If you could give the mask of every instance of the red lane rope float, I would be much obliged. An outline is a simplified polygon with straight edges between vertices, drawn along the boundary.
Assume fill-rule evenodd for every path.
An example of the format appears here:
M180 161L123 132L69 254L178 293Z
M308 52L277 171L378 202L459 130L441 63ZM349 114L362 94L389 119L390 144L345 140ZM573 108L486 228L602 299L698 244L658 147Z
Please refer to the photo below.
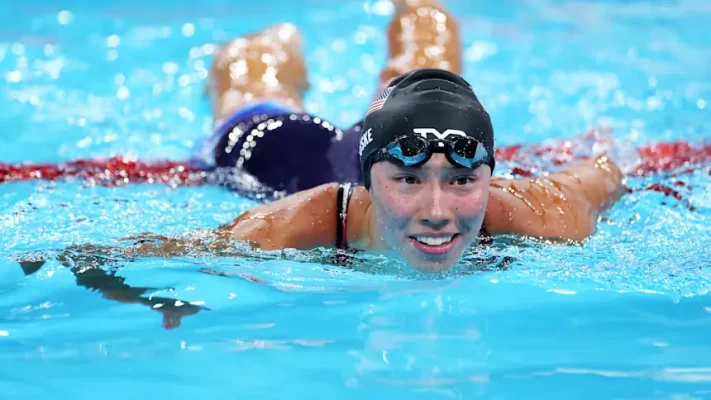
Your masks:
M666 171L711 161L711 144L706 144L694 147L685 142L674 142L670 143L661 143L643 147L639 149L643 161L635 168L634 175L640 176L662 171ZM695 168L688 168L681 172L693 172Z
M98 185L117 186L133 183L157 183L186 186L193 186L209 184L209 173L194 167L189 162L172 161L143 162L119 156L102 160L84 159L63 163L52 164L48 163L36 164L29 163L15 164L0 163L0 183L34 180L42 180L53 181L71 178L89 181ZM694 164L711 162L711 144L693 146L685 141L656 144L639 148L642 162L632 171L631 176L641 176L688 167L678 173L694 172ZM511 172L519 176L531 176L536 175L530 170L539 167L536 161L545 160L558 166L589 158L589 154L577 152L575 146L571 146L571 141L562 143L535 145L516 145L499 148L496 152L496 161L512 161L520 165L513 166Z
M693 146L686 142L677 142L659 143L638 148L641 161L629 175L634 176L645 176L651 174L679 169L683 167L688 167L678 173L686 173L695 171L694 165L711 162L711 144ZM545 160L556 166L560 166L590 158L587 154L576 154L575 146L569 146L564 143L555 144L533 145L515 145L500 148L496 150L496 160L516 162L518 166L512 167L512 173L524 177L536 175L529 169L540 167L536 161Z
M33 180L41 180L54 181L62 179L74 178L93 182L99 185L110 186L118 186L131 183L156 183L193 186L207 184L206 172L195 168L186 162L161 161L150 163L128 159L123 157L114 157L106 160L96 160L82 159L65 163L51 164L10 164L0 163L0 183Z
M693 146L686 142L678 142L660 143L638 148L641 161L628 175L635 177L641 177L661 172L676 171L670 176L676 176L696 171L700 165L711 162L711 144ZM571 142L537 145L519 145L504 147L497 150L496 159L503 161L512 161L519 165L511 168L511 173L520 177L530 177L536 175L532 170L540 169L540 165L535 161L546 160L557 166L588 158L588 156L576 154L575 149L580 150L580 146ZM675 181L672 187L658 183L654 183L637 189L625 188L628 193L647 191L659 192L678 201L692 212L697 210L679 190L692 190L691 186L681 181ZM532 155L540 159L531 158Z

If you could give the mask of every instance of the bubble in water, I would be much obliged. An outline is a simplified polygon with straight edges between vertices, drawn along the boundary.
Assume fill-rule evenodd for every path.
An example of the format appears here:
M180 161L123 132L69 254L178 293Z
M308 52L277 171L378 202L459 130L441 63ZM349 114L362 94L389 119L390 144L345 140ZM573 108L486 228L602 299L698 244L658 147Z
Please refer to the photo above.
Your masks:
M118 35L114 34L108 37L106 42L108 47L113 47L111 48L117 47L120 43L120 38Z
M177 73L179 68L177 64L173 62L165 62L163 65L163 72L170 75L173 75Z
M185 23L182 28L182 32L183 36L188 37L190 37L194 35L195 31L195 27L194 25L190 23Z
M123 86L117 90L117 97L122 100L127 99L130 95L129 89L127 87Z
M21 72L19 71L13 71L6 74L6 78L8 82L12 83L16 83L21 81Z
M25 48L23 44L19 43L14 43L11 47L11 49L12 53L18 56L20 56L24 54Z
M64 10L59 12L57 16L57 20L59 24L64 25L71 23L73 19L73 17L72 13L66 10Z
M346 42L342 39L336 39L331 43L331 47L333 51L337 52L341 52L345 51L346 47Z
M368 38L367 33L363 31L358 31L354 33L353 37L353 41L357 44L365 44Z

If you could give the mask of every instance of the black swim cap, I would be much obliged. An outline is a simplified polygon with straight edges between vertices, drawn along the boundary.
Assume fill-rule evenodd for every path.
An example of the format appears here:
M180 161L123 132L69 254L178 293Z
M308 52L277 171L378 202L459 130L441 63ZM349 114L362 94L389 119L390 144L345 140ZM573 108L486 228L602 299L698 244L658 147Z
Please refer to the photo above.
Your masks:
M370 171L374 154L399 137L407 135L417 135L428 131L428 138L446 138L448 130L458 130L482 144L489 154L485 162L493 170L495 165L494 154L494 136L492 124L488 112L479 101L470 85L459 75L440 69L417 69L404 74L395 79L391 83L372 104L364 121L361 137L359 151L365 186L370 187Z

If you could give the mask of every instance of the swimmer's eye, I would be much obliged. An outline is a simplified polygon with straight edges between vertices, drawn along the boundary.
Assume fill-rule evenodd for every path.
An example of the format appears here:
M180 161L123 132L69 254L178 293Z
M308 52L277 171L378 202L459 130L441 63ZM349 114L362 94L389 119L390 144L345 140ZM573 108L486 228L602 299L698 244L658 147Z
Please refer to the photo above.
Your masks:
M416 184L420 182L418 178L415 177L410 175L405 175L407 176L402 176L394 178L398 181L398 182L410 185L412 185Z
M453 179L452 183L455 185L465 185L473 183L476 181L476 177L467 175L469 176L461 176L454 179Z

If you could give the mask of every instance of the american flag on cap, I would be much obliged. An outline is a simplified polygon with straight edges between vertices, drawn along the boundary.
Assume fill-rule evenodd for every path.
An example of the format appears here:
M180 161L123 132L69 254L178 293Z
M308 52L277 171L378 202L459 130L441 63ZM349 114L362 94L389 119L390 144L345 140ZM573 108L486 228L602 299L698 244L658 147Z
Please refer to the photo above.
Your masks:
M384 89L367 110L366 115L368 115L373 112L381 109L392 91L394 87L388 87Z

